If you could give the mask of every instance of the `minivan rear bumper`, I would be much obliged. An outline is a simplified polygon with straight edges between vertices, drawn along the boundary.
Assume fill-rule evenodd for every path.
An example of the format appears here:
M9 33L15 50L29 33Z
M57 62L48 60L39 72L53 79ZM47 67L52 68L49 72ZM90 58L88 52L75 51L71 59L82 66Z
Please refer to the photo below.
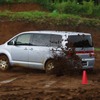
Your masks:
M87 69L94 68L95 58L89 58L85 59L82 59L82 65L83 65L82 69Z

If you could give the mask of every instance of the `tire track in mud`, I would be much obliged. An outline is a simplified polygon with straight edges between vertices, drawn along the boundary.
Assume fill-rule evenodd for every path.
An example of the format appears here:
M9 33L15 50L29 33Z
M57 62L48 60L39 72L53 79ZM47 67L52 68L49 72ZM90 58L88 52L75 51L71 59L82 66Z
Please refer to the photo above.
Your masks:
M97 71L93 74L89 74L90 80L93 82L89 84L84 86L82 85L80 85L81 80L79 74L71 75L66 75L59 77L57 77L53 75L47 75L43 72L31 70L32 71L25 70L21 71L17 70L13 70L15 71L7 74L12 74L10 79L17 77L17 79L9 83L3 84L0 87L0 99L3 100L37 100L99 100L100 96L100 86L99 88L100 80L100 76L99 71Z
M48 90L49 89L43 90L35 88L27 89L19 87L14 87L17 88L9 91L8 89L8 92L1 94L0 92L0 98L2 98L2 100L15 100L13 99L18 100L99 100L100 97L99 92L100 94L100 89L85 89L81 88L75 89L69 89L53 88L52 90L52 88Z

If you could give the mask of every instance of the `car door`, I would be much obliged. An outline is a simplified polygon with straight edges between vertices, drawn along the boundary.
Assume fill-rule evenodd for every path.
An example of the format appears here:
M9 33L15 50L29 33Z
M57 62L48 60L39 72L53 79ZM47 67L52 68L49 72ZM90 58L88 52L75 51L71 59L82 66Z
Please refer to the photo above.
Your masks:
M31 34L27 33L28 34L22 34L16 37L15 42L11 49L11 56L13 61L23 63L23 62L27 62L27 64L29 60L29 56L28 53L29 55L29 50L30 42Z
M39 68L43 67L43 64L46 59L49 55L49 51L50 41L50 35L48 34L49 35L45 34L41 34L37 33L38 34L33 34L32 40L31 44L34 46L30 46L29 49L29 62L30 66L31 66L34 67L32 66Z

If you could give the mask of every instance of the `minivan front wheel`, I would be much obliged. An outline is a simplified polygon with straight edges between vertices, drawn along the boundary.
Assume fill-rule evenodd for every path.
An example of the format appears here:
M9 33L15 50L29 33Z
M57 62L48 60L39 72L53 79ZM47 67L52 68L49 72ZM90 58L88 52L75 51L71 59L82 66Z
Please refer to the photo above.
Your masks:
M7 71L10 67L9 60L7 56L5 55L0 55L0 70L5 71Z
M49 60L49 62L48 60L45 66L45 70L47 74L51 74L53 72L54 64L53 60Z

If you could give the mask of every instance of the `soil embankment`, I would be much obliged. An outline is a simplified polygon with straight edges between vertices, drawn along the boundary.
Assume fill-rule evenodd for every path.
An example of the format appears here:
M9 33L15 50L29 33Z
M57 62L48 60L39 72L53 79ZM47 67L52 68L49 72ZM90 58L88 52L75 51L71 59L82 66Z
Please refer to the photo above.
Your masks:
M31 22L23 21L25 22L21 21L13 21L1 20L0 23L0 44L6 41L13 36L19 33L20 32L27 31L42 30L48 30L63 31L70 31L83 32L87 32L92 34L93 38L94 46L96 47L100 47L100 41L99 43L100 37L100 29L98 29L91 27L93 28L89 27L87 27L83 26L85 27L80 26L75 28L68 26L50 26L43 24L45 25L41 24L36 24ZM48 24L47 22L46 24Z
M41 5L34 3L18 3L20 4L16 3L18 4L14 3L16 4L4 4L0 5L0 11L8 11L6 10L10 11L15 12L30 11L45 11L45 10Z

